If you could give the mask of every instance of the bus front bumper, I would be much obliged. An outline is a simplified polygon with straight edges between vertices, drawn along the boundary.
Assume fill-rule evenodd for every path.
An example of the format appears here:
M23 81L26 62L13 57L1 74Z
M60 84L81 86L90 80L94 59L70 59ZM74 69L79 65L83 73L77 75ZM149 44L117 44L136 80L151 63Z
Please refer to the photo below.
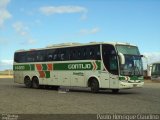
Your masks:
M136 88L142 87L144 84L144 82L137 82L139 83L135 82L134 83L122 82L120 80L119 84L119 88L122 89Z

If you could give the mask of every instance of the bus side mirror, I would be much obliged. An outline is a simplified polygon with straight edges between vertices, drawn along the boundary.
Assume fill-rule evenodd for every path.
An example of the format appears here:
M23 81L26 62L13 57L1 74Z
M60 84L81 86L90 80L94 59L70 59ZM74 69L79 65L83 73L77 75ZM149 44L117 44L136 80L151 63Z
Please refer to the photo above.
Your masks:
M140 55L140 57L146 57L144 55Z
M125 64L125 58L123 54L119 52L118 55L120 59L120 63L123 64Z

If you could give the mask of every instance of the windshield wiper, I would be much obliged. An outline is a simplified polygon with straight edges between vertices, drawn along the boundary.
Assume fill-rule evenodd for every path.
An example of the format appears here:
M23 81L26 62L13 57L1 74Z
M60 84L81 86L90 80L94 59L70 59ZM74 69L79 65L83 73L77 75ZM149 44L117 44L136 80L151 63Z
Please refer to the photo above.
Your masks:
M134 75L140 75L140 71L138 67L137 66L133 66L132 68L133 72L133 76ZM137 74L136 73L137 71Z

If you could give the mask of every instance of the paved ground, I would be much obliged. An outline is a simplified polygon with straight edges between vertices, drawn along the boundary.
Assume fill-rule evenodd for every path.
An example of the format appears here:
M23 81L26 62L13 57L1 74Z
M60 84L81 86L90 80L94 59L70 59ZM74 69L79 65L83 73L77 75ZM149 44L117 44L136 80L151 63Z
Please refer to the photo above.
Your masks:
M0 79L5 78L12 78L13 80L13 75L1 75L0 73Z
M66 93L62 93L58 91L50 89L30 89L26 88L22 85L17 84L13 83L13 79L0 79L0 113L6 113L23 114L21 113L30 114L35 114L39 113L48 114L66 114L70 113L75 114L86 114L91 113L95 114L100 113L133 113L131 114L138 113L160 113L160 83L146 83L143 88L134 89L126 90L121 90L119 94L112 94L111 91L101 91L100 93L96 94L91 93L88 89L73 88L68 92Z

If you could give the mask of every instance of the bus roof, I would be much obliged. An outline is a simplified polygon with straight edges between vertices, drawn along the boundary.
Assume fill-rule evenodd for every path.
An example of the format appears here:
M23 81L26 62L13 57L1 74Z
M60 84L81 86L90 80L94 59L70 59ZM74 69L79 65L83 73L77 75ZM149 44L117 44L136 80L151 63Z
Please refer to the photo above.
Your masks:
M72 43L65 43L57 44L49 45L43 48L35 49L24 50L24 49L17 50L16 52L23 52L27 51L42 50L56 48L63 48L67 47L82 46L90 45L105 44L109 44L114 45L114 46L118 44L119 45L124 45L137 46L129 43L119 42L96 42L82 43L72 42L74 43L70 42Z

